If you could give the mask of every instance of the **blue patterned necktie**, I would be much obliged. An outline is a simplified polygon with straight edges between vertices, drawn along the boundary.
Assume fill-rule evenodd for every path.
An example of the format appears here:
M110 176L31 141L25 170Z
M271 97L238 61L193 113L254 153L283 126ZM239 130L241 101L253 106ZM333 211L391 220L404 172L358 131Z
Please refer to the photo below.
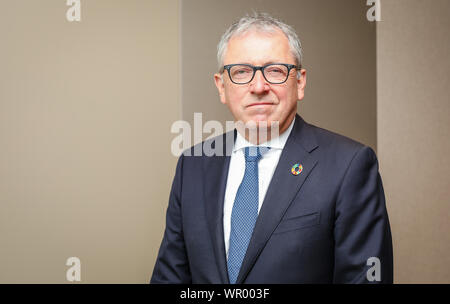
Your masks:
M231 228L229 244L228 261L227 265L229 278L230 283L234 284L236 281L253 232L254 227L258 216L259 192L258 163L262 156L262 153L266 147L261 148L257 147L245 147L245 171L243 179L238 189L232 210L231 219Z

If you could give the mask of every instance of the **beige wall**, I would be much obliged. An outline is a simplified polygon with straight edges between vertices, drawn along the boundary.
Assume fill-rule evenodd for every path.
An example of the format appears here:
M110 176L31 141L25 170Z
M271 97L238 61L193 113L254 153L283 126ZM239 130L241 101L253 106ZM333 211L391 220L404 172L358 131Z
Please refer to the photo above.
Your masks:
M343 0L338 1L320 0L250 0L246 1L236 0L191 0L183 1L181 10L182 96L183 119L193 122L193 112L202 112L204 120L217 120L221 121L232 120L227 108L220 103L212 75L217 71L216 46L221 36L230 24L253 10L267 12L283 20L294 27L299 35L304 47L304 66L307 71L307 85L305 98L299 105L298 112L309 122L340 133L362 142L376 149L376 24L366 20L366 13L369 7L365 5L365 1Z
M377 26L378 108L378 148L381 172L383 176L393 234L394 249L395 281L399 283L450 283L450 204L450 99L450 62L449 58L450 38L448 31L450 27L450 0L423 1L419 0L382 1L382 20Z
M66 283L66 258L73 256L81 258L81 278L83 283L145 283L149 280L163 231L165 211L176 159L170 154L171 123L180 118L178 52L178 1L143 0L139 1L103 0L81 1L81 23L66 21L66 1L56 0L50 1L3 1L0 13L0 181L0 283Z

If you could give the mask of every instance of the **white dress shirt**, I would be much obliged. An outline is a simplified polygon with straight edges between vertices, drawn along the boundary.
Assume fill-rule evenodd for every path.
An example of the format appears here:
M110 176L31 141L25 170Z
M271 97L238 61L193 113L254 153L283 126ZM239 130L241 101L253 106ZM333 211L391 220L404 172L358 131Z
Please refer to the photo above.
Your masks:
M228 257L229 241L231 226L231 216L233 204L239 187L243 179L245 171L245 164L244 147L256 146L248 142L238 131L237 134L230 161L226 188L224 202L224 213L223 218L225 247L227 259ZM288 129L278 137L260 145L271 149L264 153L258 164L259 188L259 196L258 213L261 208L264 198L283 149L294 124L295 118L294 118Z

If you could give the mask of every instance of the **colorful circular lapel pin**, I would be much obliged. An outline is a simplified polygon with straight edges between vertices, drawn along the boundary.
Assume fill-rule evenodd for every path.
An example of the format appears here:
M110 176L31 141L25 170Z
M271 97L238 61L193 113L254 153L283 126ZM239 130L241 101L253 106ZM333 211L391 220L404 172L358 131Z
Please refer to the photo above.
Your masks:
M302 172L303 168L304 167L300 164L298 163L294 165L293 166L291 170L291 173L294 175L298 175Z

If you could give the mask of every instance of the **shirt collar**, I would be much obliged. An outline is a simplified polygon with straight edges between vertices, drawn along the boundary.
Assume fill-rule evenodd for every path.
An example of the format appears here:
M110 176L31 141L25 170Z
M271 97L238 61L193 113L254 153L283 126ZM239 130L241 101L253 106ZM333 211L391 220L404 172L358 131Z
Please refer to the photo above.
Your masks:
M283 149L292 130L295 120L295 116L294 118L287 130L286 130L281 134L277 137L270 140L260 145L265 147L269 147L272 149L277 149L281 150ZM257 146L249 142L238 132L237 133L237 134L233 149L233 152L237 151L246 147Z

